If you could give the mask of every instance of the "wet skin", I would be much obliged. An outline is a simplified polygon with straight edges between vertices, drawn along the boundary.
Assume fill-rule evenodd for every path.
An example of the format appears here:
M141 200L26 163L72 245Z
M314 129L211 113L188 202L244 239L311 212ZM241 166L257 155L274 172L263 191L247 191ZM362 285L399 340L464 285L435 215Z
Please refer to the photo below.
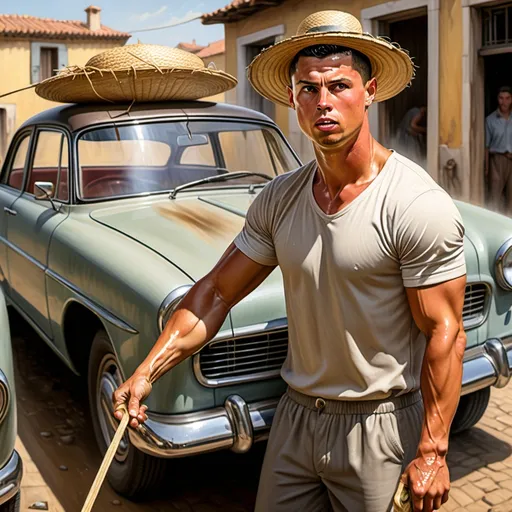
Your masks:
M289 91L290 104L296 111L300 128L313 143L318 167L313 186L314 198L325 213L334 213L342 209L368 187L382 169L391 152L374 140L370 133L367 111L374 99L377 88L374 78L364 84L359 73L351 67L351 56L332 56L325 59L300 57ZM421 374L421 387L425 411L422 433L415 460L409 465L402 478L411 490L415 512L430 512L437 509L447 500L450 482L446 460L449 430L460 396L465 336L462 325L462 311L466 278L460 278L426 288L408 288L406 292L415 322L428 339ZM165 373L204 346L218 332L230 309L262 283L274 268L256 263L231 244L212 271L193 286L170 319L147 357L135 372L114 394L116 408L127 402L131 418L130 425L135 428L147 419L145 406L141 404L151 391L152 384ZM115 414L119 420L123 414L118 410Z

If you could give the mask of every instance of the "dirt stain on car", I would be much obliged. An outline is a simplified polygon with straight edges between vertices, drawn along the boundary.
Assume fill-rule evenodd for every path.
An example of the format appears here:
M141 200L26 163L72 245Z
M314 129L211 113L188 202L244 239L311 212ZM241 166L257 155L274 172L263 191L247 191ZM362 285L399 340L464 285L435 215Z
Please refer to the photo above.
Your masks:
M194 205L180 204L170 203L172 204L156 205L154 207L158 214L174 222L178 222L188 229L196 232L206 241L214 241L231 239L235 237L243 227L244 219L236 216L227 216L224 212L220 213L217 208L195 203Z

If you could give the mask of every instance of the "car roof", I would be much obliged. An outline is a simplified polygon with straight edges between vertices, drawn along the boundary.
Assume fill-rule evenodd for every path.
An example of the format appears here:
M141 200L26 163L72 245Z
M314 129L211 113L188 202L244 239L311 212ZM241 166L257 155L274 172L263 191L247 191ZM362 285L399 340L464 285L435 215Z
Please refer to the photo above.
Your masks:
M218 117L235 118L268 122L274 123L270 118L259 112L239 106L203 101L176 101L172 102L158 103L121 104L66 104L43 111L24 122L20 128L43 124L50 124L64 126L71 131L75 131L98 124L111 123L115 121L128 121L176 116L181 118L185 114L190 117L202 117L207 116Z

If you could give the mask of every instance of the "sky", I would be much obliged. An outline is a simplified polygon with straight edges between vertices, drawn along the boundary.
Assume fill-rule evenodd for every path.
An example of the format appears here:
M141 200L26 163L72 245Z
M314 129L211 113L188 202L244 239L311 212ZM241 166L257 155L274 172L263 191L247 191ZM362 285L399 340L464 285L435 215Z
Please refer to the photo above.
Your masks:
M49 0L0 0L0 14L25 14L34 16L68 20L86 20L85 8L92 4L101 7L101 23L109 27L121 31L131 32L142 29L158 27L193 18L201 14L212 12L230 3L231 0ZM128 44L135 43L139 40L143 43L161 44L174 47L180 42L191 42L194 38L197 44L205 46L211 42L224 38L224 25L220 24L210 25L203 25L199 19L186 24L170 28L146 32L134 32Z

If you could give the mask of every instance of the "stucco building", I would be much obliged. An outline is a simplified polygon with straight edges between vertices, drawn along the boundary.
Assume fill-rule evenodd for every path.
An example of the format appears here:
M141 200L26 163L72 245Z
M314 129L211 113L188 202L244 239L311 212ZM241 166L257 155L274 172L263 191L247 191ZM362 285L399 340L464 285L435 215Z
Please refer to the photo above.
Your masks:
M497 89L502 85L512 85L512 2L489 0L346 0L342 2L330 0L235 0L224 8L204 15L201 21L205 24L223 23L225 28L226 71L238 77L239 86L226 94L226 101L264 111L277 122L304 160L312 157L310 145L301 134L292 110L269 103L252 89L246 78L246 68L254 56L266 46L294 34L301 20L312 12L327 9L346 10L359 18L365 31L388 37L410 51L418 68L416 78L411 87L394 99L371 107L370 116L373 132L385 144L391 145L401 121L411 108L425 106L427 111L427 134L425 140L425 164L428 172L455 196L481 204L484 199L483 165L484 161L484 117L496 107Z
M85 21L66 21L22 15L10 15L0 14L0 67L2 74L0 94L23 88L56 74L57 70L69 65L84 65L93 55L117 46L124 45L131 35L101 25L100 7L90 6L86 10ZM0 99L0 163L12 135L18 126L31 116L55 104L37 96L32 88Z

